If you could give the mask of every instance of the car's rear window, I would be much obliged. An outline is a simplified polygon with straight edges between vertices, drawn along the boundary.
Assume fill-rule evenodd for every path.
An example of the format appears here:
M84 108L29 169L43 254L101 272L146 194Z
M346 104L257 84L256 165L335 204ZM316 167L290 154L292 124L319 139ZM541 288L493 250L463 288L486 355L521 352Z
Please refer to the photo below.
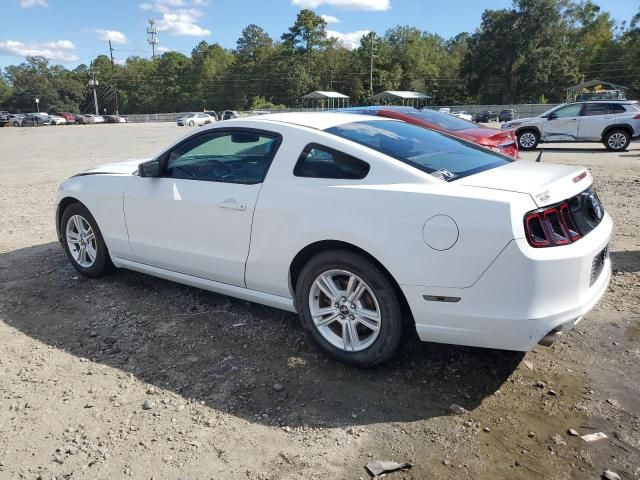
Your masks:
M510 163L511 159L467 141L438 132L403 122L390 120L353 122L329 128L327 132L369 147L443 180L451 181Z

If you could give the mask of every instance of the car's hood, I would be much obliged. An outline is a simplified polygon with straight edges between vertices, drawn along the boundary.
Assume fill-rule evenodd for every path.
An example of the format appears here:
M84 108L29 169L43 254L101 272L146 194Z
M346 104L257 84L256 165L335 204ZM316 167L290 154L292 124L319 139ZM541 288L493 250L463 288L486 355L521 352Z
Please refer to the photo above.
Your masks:
M135 159L121 162L105 164L99 165L86 170L79 175L109 174L128 175L132 175L137 171L140 164L148 160L149 159Z
M560 202L572 197L588 188L592 183L592 178L589 172L583 167L533 162L521 160L457 180L463 185L529 194L539 207Z

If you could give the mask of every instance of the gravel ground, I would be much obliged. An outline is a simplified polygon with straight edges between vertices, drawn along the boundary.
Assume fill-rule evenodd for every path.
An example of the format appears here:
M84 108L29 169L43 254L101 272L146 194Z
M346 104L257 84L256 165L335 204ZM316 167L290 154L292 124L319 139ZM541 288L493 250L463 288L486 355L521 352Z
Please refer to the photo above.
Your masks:
M83 279L72 268L55 239L52 201L57 183L70 175L100 162L148 157L187 131L172 124L130 124L0 130L0 478L147 479L368 479L364 464L377 459L413 463L412 469L388 475L394 479L459 478L498 479L594 479L609 469L624 479L640 479L640 190L640 142L621 154L606 153L599 144L545 146L542 161L586 165L593 173L600 196L615 222L612 255L615 270L610 289L594 311L552 348L539 347L526 354L409 341L395 360L374 370L354 370L328 360L306 341L295 315L126 271L118 271L100 280ZM608 438L588 443L578 435L604 432ZM458 415L447 412L452 403L467 409Z

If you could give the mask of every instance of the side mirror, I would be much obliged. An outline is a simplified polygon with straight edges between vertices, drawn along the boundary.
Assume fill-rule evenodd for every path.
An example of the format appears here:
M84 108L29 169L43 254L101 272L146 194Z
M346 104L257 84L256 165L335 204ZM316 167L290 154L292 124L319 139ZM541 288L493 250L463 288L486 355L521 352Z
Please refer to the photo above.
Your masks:
M553 120L557 118L558 118L556 114L554 113L552 113L547 116L547 120Z
M160 160L152 160L143 163L139 165L138 171L140 177L158 177L160 174Z

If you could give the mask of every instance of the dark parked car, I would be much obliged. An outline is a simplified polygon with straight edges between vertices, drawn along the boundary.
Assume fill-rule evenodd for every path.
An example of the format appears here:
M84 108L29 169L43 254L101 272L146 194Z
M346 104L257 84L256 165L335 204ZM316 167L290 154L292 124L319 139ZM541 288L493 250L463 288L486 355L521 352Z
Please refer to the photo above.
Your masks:
M67 124L75 124L76 122L76 116L73 114L69 112L55 112L51 114L57 116L64 118L67 122Z
M225 110L218 115L219 120L226 120L240 117L240 115L237 111Z
M2 127L9 126L11 122L10 121L10 116L9 112L5 111L0 111L0 127Z
M21 119L20 126L24 127L43 126L47 125L51 125L51 118L48 114L42 113L28 113Z
M128 123L128 119L125 117L117 115L105 115L104 118L106 123Z
M507 109L500 111L498 121L501 122L511 121L514 120L519 119L519 115L517 111L513 109Z
M494 121L498 121L498 114L499 113L488 110L487 111L483 111L477 114L476 115L474 119L476 123L477 122L486 123Z

